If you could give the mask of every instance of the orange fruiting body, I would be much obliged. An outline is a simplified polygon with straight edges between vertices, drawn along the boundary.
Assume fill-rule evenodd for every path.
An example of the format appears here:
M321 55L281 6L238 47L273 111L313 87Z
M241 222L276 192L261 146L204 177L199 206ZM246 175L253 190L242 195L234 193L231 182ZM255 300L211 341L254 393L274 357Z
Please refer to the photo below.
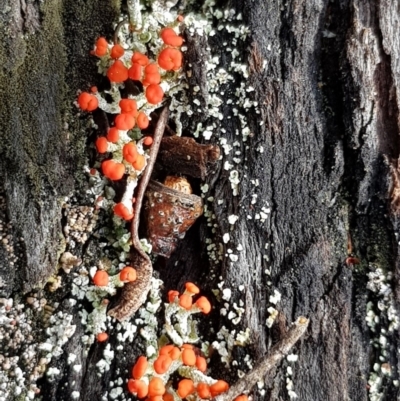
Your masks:
M144 70L144 78L142 82L143 86L147 86L151 84L159 84L161 80L161 77L159 72L158 65L154 63L147 65Z
M146 401L163 401L163 396L151 396L153 397L148 397Z
M138 380L139 379L144 375L146 371L148 366L148 362L146 357L144 356L140 356L132 369L132 374L133 378Z
M186 290L191 293L193 294L197 294L201 291L200 290L196 285L191 282L187 282L185 285Z
M110 81L110 82L119 83L123 82L128 79L128 70L126 66L120 60L116 60L109 68L107 71L107 76Z
M143 169L146 163L146 159L145 158L142 154L138 154L136 160L133 162L132 163L133 168L135 168L135 170L140 171Z
M169 345L164 345L164 346L160 348L159 353L159 355L168 355L174 347L174 345L172 344L167 344Z
M107 135L107 140L110 142L114 143L118 142L119 138L119 132L118 128L114 127L111 127L108 132Z
M159 53L158 59L158 63L160 67L168 71L173 70L175 71L180 69L182 65L182 54L180 50L172 48L167 48L163 50Z
M176 32L171 28L164 28L161 32L161 37L164 43L171 46L178 47L182 45L183 43L183 38L176 34Z
M147 101L151 104L157 104L161 102L164 96L164 92L160 85L154 84L150 84L146 89L145 93Z
M98 99L93 95L87 92L83 92L79 95L77 100L80 108L85 111L94 111L98 106Z
M149 64L149 60L147 56L139 52L135 52L132 56L131 60L133 64L134 63L137 63L142 66L147 66L145 65Z
M118 114L115 119L115 127L120 130L125 131L132 129L135 125L135 119L133 115L126 113L122 113L124 114Z
M172 363L172 358L168 355L164 355L166 354L162 355L161 355L155 360L154 365L154 370L159 374L163 374L168 371L168 370Z
M246 395L240 395L233 400L235 401L248 401L248 396Z
M128 391L133 394L136 394L138 398L145 398L148 394L148 386L144 381L140 380L136 380L130 379L128 382Z
M163 395L162 399L163 397L163 401L174 401L174 399L173 395L167 392Z
M207 369L207 363L205 358L201 356L196 356L196 361L195 366L196 364L197 369L204 373Z
M98 270L95 274L93 278L93 281L96 286L107 286L109 282L109 276L107 272L102 270Z
M123 56L125 52L124 48L120 45L118 44L116 44L112 47L110 55L112 57L110 58L117 59Z
M123 146L123 156L126 161L130 163L131 163L135 162L139 154L138 153L137 148L135 143L131 142L128 143Z
M136 100L132 99L121 99L119 103L119 105L121 109L121 113L136 115L137 113L137 104Z
M192 298L190 295L186 294L182 294L179 298L179 305L183 308L187 310L190 310L192 306Z
M212 396L213 397L214 397L222 393L227 391L229 388L229 387L228 383L222 380L218 380L217 382L210 386L210 392Z
M201 296L195 303L195 304L204 314L208 314L211 310L211 305L207 298L203 296Z
M150 381L149 383L148 390L148 394L150 397L157 396L162 396L165 392L165 387L162 380L161 379L157 377L153 377Z
M178 384L177 394L182 398L182 399L187 397L188 395L192 394L195 390L194 384L192 380L190 379L182 379Z
M103 37L100 37L96 42L95 47L94 54L99 57L101 57L107 54L108 48L108 44L107 40Z
M140 64L136 63L132 63L132 66L129 68L128 73L129 78L133 80L140 81L142 77L142 72L143 68Z
M108 335L106 332L102 332L97 334L96 339L99 342L103 342L107 340L109 336Z
M136 122L139 128L141 129L145 129L147 128L149 124L149 120L146 114L145 113L140 111L137 116L136 118Z
M181 354L181 351L177 347L172 344L170 344L162 347L159 352L159 355L168 355L173 360L178 360Z
M181 354L181 352L178 347L173 347L173 348L169 353L169 354L173 361L174 360L178 360Z
M108 146L108 142L106 138L104 137L98 137L95 143L98 153L103 153L107 152Z
M204 383L199 383L196 389L198 394L200 398L205 399L211 398L210 388L208 384Z
M136 270L133 267L127 266L120 271L119 276L121 281L128 282L132 282L136 280L137 276Z
M193 349L183 349L182 354L182 361L185 365L190 366L194 366L196 363L196 357L195 353Z
M179 292L175 290L170 290L168 293L168 301L171 302L169 303L174 302L174 301L176 297L179 297Z
M129 210L121 201L120 203L118 203L114 206L113 211L115 215L120 217L124 220L126 221L130 221L134 216L133 210Z
M102 168L103 174L108 178L112 180L118 180L122 178L125 172L125 166L121 163L116 162L112 160L105 160L107 161L103 161L101 166Z
M149 136L146 136L143 141L143 145L147 146L151 146L153 142L153 138Z

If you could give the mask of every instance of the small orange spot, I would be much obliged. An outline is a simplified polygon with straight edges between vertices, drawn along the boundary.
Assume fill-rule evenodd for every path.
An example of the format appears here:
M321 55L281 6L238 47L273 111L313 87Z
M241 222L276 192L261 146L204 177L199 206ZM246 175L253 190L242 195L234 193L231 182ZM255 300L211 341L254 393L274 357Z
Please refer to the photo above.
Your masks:
M110 53L111 58L116 59L117 59L123 56L125 52L124 48L120 45L119 44L115 44L112 48L111 51L111 55Z
M107 72L107 76L110 81L110 82L119 83L123 82L128 79L128 70L126 66L120 60L116 60L109 68Z
M116 162L112 160L107 160L103 161L101 166L104 176L112 180L118 180L122 178L125 173L125 166L121 163Z
M107 140L113 143L114 143L118 142L119 138L119 132L118 128L114 127L111 127L108 132L107 135Z
M139 379L144 375L146 371L148 366L148 362L146 357L144 356L140 356L135 364L132 369L132 374L133 378L138 380Z
M146 160L144 156L140 154L138 154L136 160L133 162L132 163L133 168L138 171L141 171L144 167L146 163Z
M149 136L146 136L143 141L143 145L147 146L151 146L153 142L153 138Z
M161 355L155 360L154 365L154 370L159 374L163 374L167 372L172 363L172 358L168 355L162 354L164 355Z
M103 153L107 152L108 146L108 142L106 138L104 137L101 137L97 138L95 145L98 152L99 153L103 154Z
M107 333L106 332L102 332L97 334L96 339L99 342L105 342L109 337Z
M210 388L208 384L204 383L199 383L197 386L197 392L200 398L205 399L211 398Z
M193 381L190 379L182 379L178 384L177 394L183 399L184 398L193 393L194 393L195 389Z
M204 373L207 369L207 363L205 358L201 356L196 356L196 365L197 369Z
M176 34L176 32L171 28L166 27L162 30L160 35L163 41L166 45L168 45L176 47L182 46L183 42L183 38Z
M130 266L126 266L121 270L119 274L120 278L121 281L128 282L132 282L136 280L137 276L136 270L132 267Z
M179 292L175 290L170 290L168 293L168 301L171 302L169 303L174 302L174 301L176 297L179 297Z
M187 310L190 310L192 306L192 298L190 295L186 294L182 294L179 298L179 305L183 308Z
M119 103L119 105L121 109L121 113L131 114L135 116L137 112L137 104L136 100L132 99L121 99Z
M109 282L109 276L107 272L102 270L98 270L95 274L93 278L93 283L97 286L107 286Z
M211 305L207 298L203 296L201 296L195 303L195 305L203 312L201 313L208 314L211 310Z
M194 366L196 363L196 357L195 353L193 349L183 349L182 354L182 361L185 365L190 366Z
M105 56L107 54L108 50L108 44L107 40L103 37L100 37L96 42L95 47L94 54L99 57Z
M191 282L187 282L185 285L186 290L192 294L197 294L201 291L200 290L195 284Z
M248 401L248 399L247 395L240 395L233 400L235 401Z
M148 394L150 397L157 396L162 396L165 392L165 387L162 380L161 379L157 377L153 377L150 381L149 383L148 390Z
M148 102L152 104L157 104L161 102L164 96L164 92L160 85L156 84L150 84L146 89L145 95Z
M137 63L143 67L149 64L149 60L147 56L139 52L135 52L132 56L131 60L133 64L134 63Z
M182 54L180 50L172 48L167 48L163 50L159 53L158 59L158 63L160 67L168 71L173 70L175 71L180 69L182 65Z
M352 257L348 257L345 262L347 266L352 265L356 265L360 264L360 260L358 258Z
M90 94L87 92L82 92L78 97L77 101L79 105L80 108L85 111L94 111L98 106L98 100L94 95Z
M229 387L228 383L222 380L218 380L217 382L210 386L210 390L212 397L214 397L222 393L227 391L229 388Z
M142 129L146 129L149 125L149 120L147 116L144 112L140 111L137 116L136 118L136 122L139 128ZM144 142L143 143L146 145ZM149 146L148 144L147 146Z
M121 114L118 114L115 119L115 127L119 129L119 130L126 131L132 129L135 125L135 119L133 115L125 113Z
M128 391L133 394L136 394L138 398L145 398L148 394L148 386L144 381L140 380L136 380L130 379L128 382Z

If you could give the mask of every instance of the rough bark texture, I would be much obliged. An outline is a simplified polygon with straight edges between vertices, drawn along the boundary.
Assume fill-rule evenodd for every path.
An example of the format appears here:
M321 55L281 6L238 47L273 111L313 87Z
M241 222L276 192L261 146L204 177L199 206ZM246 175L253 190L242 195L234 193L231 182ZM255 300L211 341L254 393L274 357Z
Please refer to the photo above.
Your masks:
M329 0L249 1L221 4L242 13L251 33L246 45L238 48L250 64L250 76L246 85L253 85L261 114L248 114L251 136L236 149L241 151L239 195L233 197L228 172L222 168L226 155L206 179L213 197L225 202L209 204L215 216L216 239L229 232L231 241L225 245L221 265L209 266L205 240L212 235L205 219L196 222L169 260L158 259L155 268L168 289L181 289L186 280L199 282L209 296L221 278L233 292L232 301L245 299L245 319L238 328L251 330L253 343L247 350L236 349L234 356L240 363L248 352L255 361L277 342L286 323L267 328L269 298L276 288L283 296L277 308L290 324L301 314L310 319L308 331L297 346L298 362L293 365L293 385L300 401L368 400L368 379L375 363L389 362L393 376L383 376L383 400L400 399L394 380L399 380L399 330L386 334L388 356L380 360L381 350L371 344L388 325L387 316L383 314L374 334L366 324L367 302L376 306L380 298L367 289L368 273L377 267L394 276L389 283L394 292L398 315L400 304L399 190L400 174L399 157L400 9L396 1ZM85 185L81 167L86 163L86 119L80 119L71 104L77 89L86 89L96 81L95 67L87 53L99 34L111 36L111 23L116 19L119 5L109 1L48 0L19 2L0 0L0 30L4 39L0 47L0 69L1 195L5 202L1 204L0 295L21 297L31 289L43 285L56 268L62 245L62 199ZM102 356L102 345L94 345L88 356L84 355L80 341L83 331L75 308L68 305L68 286L55 296L61 310L76 314L77 331L65 347L65 354L54 362L63 374L54 381L41 383L43 400L70 400L73 389L79 391L81 401L99 400L117 378L126 378L128 370L140 352L140 338L117 353L111 370L99 380L95 365ZM194 71L192 75L206 105L205 72L198 54L207 55L207 45L227 66L231 60L224 44L226 31L221 30L207 42L202 37L195 45L188 36L188 60ZM289 400L285 360L266 380L264 396L254 390L254 400ZM234 131L241 129L238 119L232 117L232 106L224 104L221 125L229 144L238 139ZM216 299L212 329L225 325L230 330L239 329L219 314ZM233 382L238 378L235 369L228 370L215 362L215 373ZM71 351L77 354L83 370L76 372L65 361ZM189 128L207 120L200 112L183 124ZM265 222L255 217L262 205L272 210ZM238 244L243 248L234 264L228 256L228 248L236 250ZM97 252L91 240L82 249L82 256ZM350 252L360 259L360 265L345 264ZM230 214L240 216L233 231L227 218ZM224 89L235 91L236 82ZM251 203L253 194L257 194L257 203ZM200 183L194 182L196 192Z

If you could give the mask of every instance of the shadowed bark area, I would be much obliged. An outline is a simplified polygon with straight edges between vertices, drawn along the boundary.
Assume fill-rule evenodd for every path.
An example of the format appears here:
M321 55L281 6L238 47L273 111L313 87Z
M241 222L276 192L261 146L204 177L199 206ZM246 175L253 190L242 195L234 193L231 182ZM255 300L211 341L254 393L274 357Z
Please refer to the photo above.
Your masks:
M290 401L289 378L300 401L369 400L370 376L378 365L380 400L399 400L399 329L389 330L388 306L382 293L372 291L368 274L380 269L394 295L395 315L399 316L400 298L399 210L400 172L399 160L400 10L396 2L352 0L255 1L221 2L220 6L242 14L250 33L246 41L232 46L230 33L214 18L216 34L207 38L184 33L188 50L185 61L191 87L198 86L200 106L190 118L182 118L184 136L190 136L201 122L205 128L211 119L202 109L211 95L207 86L206 55L219 55L219 68L230 69L234 47L249 64L249 78L238 75L220 90L232 94L242 85L255 88L245 96L258 103L258 112L224 103L219 126L212 131L211 144L239 142L230 153L221 149L222 156L205 180L209 187L205 202L213 218L202 217L195 223L169 259L159 257L153 266L164 283L164 290L181 289L186 281L195 281L212 300L214 311L199 324L205 339L210 340L223 325L229 332L250 329L252 344L246 348L234 347L233 356L239 366L224 367L215 351L210 364L212 376L236 382L239 370L249 370L244 360L248 353L256 363L282 336L287 326L302 314L311 320L307 332L294 349L299 359L293 364L285 360L267 377L263 393L254 388L253 400ZM112 37L111 23L116 20L119 5L108 1L60 1L29 2L29 10L23 12L12 2L2 1L4 12L0 14L0 29L5 39L0 48L0 91L3 100L0 107L1 159L0 217L2 222L0 250L0 295L18 297L44 283L55 270L63 245L61 199L86 186L82 168L88 158L86 145L89 123L70 106L78 88L85 90L98 79L94 63L87 54L97 36ZM62 372L52 383L43 378L41 385L43 400L73 400L72 391L78 391L81 401L99 400L121 378L126 379L137 356L144 353L140 336L116 351L110 370L99 379L96 365L103 357L103 344L95 344L86 355L80 340L84 333L76 306L69 303L71 280L66 276L63 287L50 296L59 303L59 309L74 315L75 334L64 347L65 353L51 363ZM219 312L225 302L212 294L220 281L233 292L230 305L244 301L243 320L237 325ZM78 256L95 265L98 240L92 237L78 249ZM240 180L238 196L233 196L230 171L223 168L227 161L235 165ZM68 353L75 353L83 369L76 371L67 362ZM270 306L281 313L271 328L266 326ZM367 309L380 315L372 331L366 321ZM210 242L222 249L221 260L210 260ZM112 346L117 345L118 327L109 333ZM191 181L197 195L203 182L194 177ZM245 115L249 129L246 134L239 115ZM271 301L276 289L282 296L277 304ZM385 375L380 366L388 363L392 374ZM81 194L75 192L75 202L87 202ZM347 257L359 258L360 264L351 264ZM227 217L233 215L239 218L233 226ZM222 239L229 232L229 243ZM233 163L235 155L242 161Z

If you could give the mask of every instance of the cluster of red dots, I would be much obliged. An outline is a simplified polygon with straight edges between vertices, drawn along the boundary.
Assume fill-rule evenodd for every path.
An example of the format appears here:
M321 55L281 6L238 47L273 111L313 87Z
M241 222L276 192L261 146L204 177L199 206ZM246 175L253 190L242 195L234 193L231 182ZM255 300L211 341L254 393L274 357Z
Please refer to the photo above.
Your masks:
M171 391L172 387L172 383L166 383L162 375L175 373L181 366L191 368L197 370L203 374L207 373L207 362L199 349L190 344L183 344L180 348L173 344L169 344L161 347L156 357L149 360L144 356L140 356L133 367L131 373L131 377L128 382L128 391L136 396L140 399L146 399L146 401L174 401L174 396ZM182 399L186 398L191 399L194 397L198 399L210 399L229 390L229 384L223 380L216 380L211 384L200 381L197 382L188 377L180 379L174 392ZM208 314L211 309L211 305L207 298L203 296L198 298L194 303L192 299L198 295L201 290L194 284L188 281L185 285L185 290L183 294L173 290L168 292L168 299L170 303L177 302L180 307L189 311L194 307L200 309L204 314ZM236 401L248 401L247 396L241 395L234 400Z
M161 30L160 36L164 44L155 62L150 61L146 55L136 51L129 60L121 60L125 53L124 48L119 44L114 44L111 48L105 38L101 37L97 40L92 54L100 58L112 60L112 64L108 68L106 74L111 83L122 83L129 79L142 83L148 104L157 105L163 100L164 92L160 84L164 73L168 71L178 71L182 65L182 53L180 49L184 41L170 26ZM136 99L124 98L119 101L120 113L116 115L113 126L108 130L107 135L96 138L96 148L99 154L103 154L110 150L110 145L118 142L120 138L120 131L129 131L136 126L143 131L149 126L149 118L143 111L139 111ZM132 142L124 144L122 151L123 160L122 162L111 159L103 161L101 165L102 172L105 177L114 181L122 179L126 173L126 165L130 164L136 171L142 171L146 164L145 156L138 152L136 144L133 140ZM97 87L91 87L91 93L82 91L77 100L80 108L85 111L94 111L99 106ZM118 203L114 208L114 213L118 216L127 221L133 218L132 208L128 207L122 203ZM146 136L142 142L144 146L152 146L152 137Z

